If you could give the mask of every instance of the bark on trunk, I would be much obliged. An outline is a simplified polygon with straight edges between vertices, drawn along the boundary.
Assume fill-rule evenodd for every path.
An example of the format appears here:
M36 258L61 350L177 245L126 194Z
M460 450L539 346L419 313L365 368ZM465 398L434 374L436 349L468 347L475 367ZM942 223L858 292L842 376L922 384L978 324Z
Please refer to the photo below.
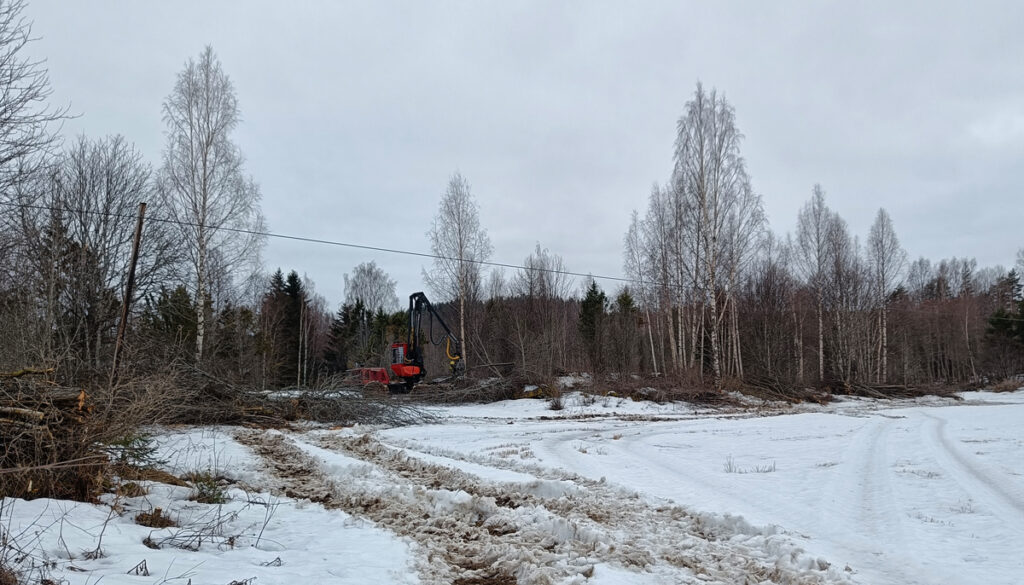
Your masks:
M818 323L818 351L819 373L819 382L824 382L824 351L823 318L823 301L821 293L819 291L817 313Z

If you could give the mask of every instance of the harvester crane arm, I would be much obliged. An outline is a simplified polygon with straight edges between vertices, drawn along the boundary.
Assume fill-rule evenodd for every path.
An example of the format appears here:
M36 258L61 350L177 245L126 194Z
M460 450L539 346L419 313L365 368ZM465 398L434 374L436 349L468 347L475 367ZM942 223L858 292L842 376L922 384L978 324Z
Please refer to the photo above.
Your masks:
M423 351L420 341L423 332L422 321L425 312L429 320L428 339L432 344L439 345L442 340L433 339L433 324L435 320L443 328L446 354L451 372L454 376L459 371L462 364L462 342L451 330L423 292L416 292L409 296L409 312L408 335L406 343L392 343L392 359L391 368L394 374L405 381L406 387L410 389L426 375L424 366Z

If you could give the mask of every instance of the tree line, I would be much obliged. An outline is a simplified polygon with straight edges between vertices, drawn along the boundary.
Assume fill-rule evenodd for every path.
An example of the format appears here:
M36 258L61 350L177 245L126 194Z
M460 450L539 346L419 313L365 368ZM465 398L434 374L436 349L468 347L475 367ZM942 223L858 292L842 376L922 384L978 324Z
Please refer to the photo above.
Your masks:
M795 385L970 383L1009 377L1024 371L1024 310L1019 269L979 268L972 258L909 261L884 208L862 242L829 206L824 188L816 184L798 214L795 234L772 233L743 159L735 111L722 94L699 85L678 119L673 164L664 183L652 186L644 209L633 213L624 237L623 266L628 281L605 290L596 279L575 280L561 256L537 244L516 270L490 269L493 250L469 181L456 172L440 196L437 215L426 229L434 260L422 273L434 302L462 340L471 375L519 374L539 381L570 372L672 376L686 383L719 387L766 380ZM210 46L184 64L162 106L166 140L159 163L151 165L123 135L64 139L57 131L68 111L48 105L50 90L43 65L23 55L31 37L20 2L0 3L0 74L8 88L0 97L0 268L0 371L30 366L52 368L56 377L72 385L108 383L120 311L131 304L123 369L142 374L182 368L251 388L321 386L352 367L387 365L389 344L406 336L407 321L394 280L375 262L366 260L345 276L345 299L336 310L316 291L314 283L286 266L267 274L259 259L268 229L260 208L261 191L232 135L242 118L235 88ZM136 206L149 201L134 291L125 298ZM428 370L443 373L442 352L435 352Z
M980 383L1022 372L1024 349L1019 332L1023 314L1019 269L979 268L974 259L950 258L934 264L924 257L909 263L888 213L881 208L863 243L828 205L823 187L814 184L810 198L798 212L796 234L776 235L767 227L760 196L752 190L742 155L733 109L721 94L698 85L677 125L674 164L666 184L652 188L643 219L635 212L625 239L624 267L645 310L651 370L687 375L720 386L725 381L767 379L794 384L869 384ZM1024 250L1018 256L1018 265L1024 268Z

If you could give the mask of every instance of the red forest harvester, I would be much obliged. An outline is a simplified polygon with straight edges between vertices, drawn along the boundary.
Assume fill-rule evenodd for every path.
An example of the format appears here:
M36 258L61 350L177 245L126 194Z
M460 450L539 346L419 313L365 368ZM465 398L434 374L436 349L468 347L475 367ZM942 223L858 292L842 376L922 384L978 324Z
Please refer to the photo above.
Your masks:
M446 356L449 362L451 376L459 375L464 369L461 340L454 334L434 308L422 291L410 295L408 337L405 343L396 342L391 345L391 369L394 379L401 379L407 392L426 375L423 357L423 350L420 340L423 332L422 321L425 313L428 319L427 338L433 345L440 345L444 340ZM444 331L444 337L435 340L433 327L435 320Z

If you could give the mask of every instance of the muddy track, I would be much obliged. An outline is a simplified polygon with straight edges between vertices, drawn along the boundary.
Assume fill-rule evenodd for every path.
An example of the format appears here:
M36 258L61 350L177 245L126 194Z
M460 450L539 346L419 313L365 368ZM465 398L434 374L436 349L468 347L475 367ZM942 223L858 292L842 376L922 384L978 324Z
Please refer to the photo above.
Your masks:
M766 551L771 545L750 547L727 540L731 535L676 506L653 506L642 498L603 483L576 477L538 477L536 481L513 483L488 481L468 473L408 456L402 450L383 445L371 436L322 436L309 443L365 462L364 468L351 470L344 476L333 476L295 443L304 438L244 431L236 437L265 460L278 485L262 486L294 498L308 499L368 519L397 534L409 537L417 546L417 568L424 583L467 585L490 583L499 585L524 584L585 583L600 562L636 570L670 572L664 576L681 583L818 583L826 581L824 571L795 573L784 568Z

